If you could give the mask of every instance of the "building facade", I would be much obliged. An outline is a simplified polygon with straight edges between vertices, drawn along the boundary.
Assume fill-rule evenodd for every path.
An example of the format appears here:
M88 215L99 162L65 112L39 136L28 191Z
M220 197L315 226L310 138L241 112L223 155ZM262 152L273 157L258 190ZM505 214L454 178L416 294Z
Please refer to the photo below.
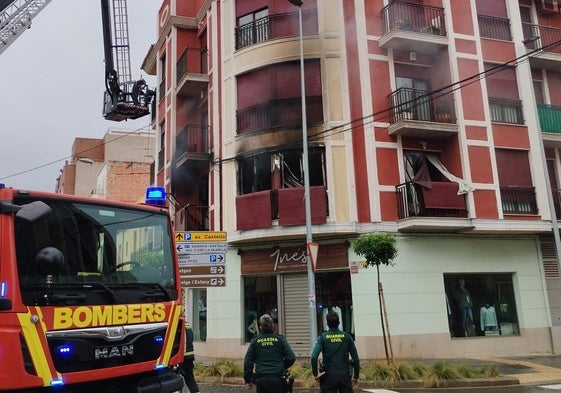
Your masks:
M155 143L154 131L142 132L123 129L109 128L103 138L76 138L73 143L70 161L66 161L56 182L56 192L76 195L91 196L129 202L138 202L144 200L146 188L152 183L153 175Z
M309 356L311 324L322 332L328 309L341 314L341 328L354 335L361 358L384 358L384 335L390 335L393 357L447 357L496 354L559 353L561 349L561 284L556 249L560 170L561 94L556 87L561 79L561 14L556 0L354 0L304 0L300 9L287 0L164 0L158 14L159 37L144 61L144 70L158 77L156 184L165 186L174 197L176 231L225 231L229 239L223 286L186 287L187 314L197 335L197 353L208 358L242 358L252 334L248 328L255 317L269 312L298 355ZM399 252L394 265L381 268L385 311L379 308L376 269L366 268L351 246L362 233L395 233ZM300 35L302 39L312 236L319 245L314 293L308 291L302 129ZM387 314L387 326L381 327L380 314Z

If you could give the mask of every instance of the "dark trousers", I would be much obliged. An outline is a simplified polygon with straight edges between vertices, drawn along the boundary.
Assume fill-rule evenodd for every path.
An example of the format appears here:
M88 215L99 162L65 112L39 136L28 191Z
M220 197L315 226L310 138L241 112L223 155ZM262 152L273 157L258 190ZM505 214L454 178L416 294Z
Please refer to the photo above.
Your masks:
M320 383L320 389L321 393L352 393L352 383L351 376L348 368L335 368L327 371L325 375L321 378Z
M256 393L286 393L286 386L280 375L259 375L256 381Z
M194 377L194 372L193 374L194 366L194 359L189 359L185 358L182 365L183 373L182 372L185 382L185 383L191 393L198 393L199 389Z

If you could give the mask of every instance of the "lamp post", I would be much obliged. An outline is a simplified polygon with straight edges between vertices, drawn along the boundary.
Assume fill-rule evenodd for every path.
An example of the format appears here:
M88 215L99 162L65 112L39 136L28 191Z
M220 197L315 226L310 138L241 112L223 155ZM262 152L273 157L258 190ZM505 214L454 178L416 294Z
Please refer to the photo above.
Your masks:
M313 348L317 335L316 299L315 286L315 279L310 252L309 244L312 243L311 218L310 187L309 174L307 128L306 107L305 79L304 64L303 36L302 13L301 5L304 3L300 0L288 0L289 2L298 7L299 23L300 62L301 96L302 126L303 160L304 188L305 211L306 233L306 251L308 282L308 295L310 323L310 350Z

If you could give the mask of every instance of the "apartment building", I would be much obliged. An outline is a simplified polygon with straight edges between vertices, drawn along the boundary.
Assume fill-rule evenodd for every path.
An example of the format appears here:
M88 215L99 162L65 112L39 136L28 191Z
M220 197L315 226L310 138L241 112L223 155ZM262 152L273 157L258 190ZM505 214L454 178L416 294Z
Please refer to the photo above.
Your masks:
M153 176L155 141L154 131L137 131L110 127L102 138L87 138L81 137L75 138L71 150L70 160L66 161L56 182L56 192L76 195L91 196L128 202L139 202L144 201L146 189L151 183Z
M391 335L391 352L396 358L560 353L561 349L561 285L555 239L559 209L561 106L561 17L557 0L303 0L301 7L288 0L164 0L158 14L159 37L144 61L144 70L158 77L156 121L158 147L155 180L173 195L176 231L227 231L228 247L223 286L186 287L186 311L197 337L197 354L212 358L242 358L252 334L247 328L260 313L270 313L299 356L309 356L311 327L323 330L328 309L341 313L341 328L354 335L362 359L384 358L384 336ZM380 268L388 325L381 325L376 269L363 267L362 258L353 252L352 241L364 233L395 233L399 252L393 266ZM312 237L319 246L314 291L308 290L306 251L305 176L300 74L303 67L305 78L305 103ZM301 68L300 37L304 61Z

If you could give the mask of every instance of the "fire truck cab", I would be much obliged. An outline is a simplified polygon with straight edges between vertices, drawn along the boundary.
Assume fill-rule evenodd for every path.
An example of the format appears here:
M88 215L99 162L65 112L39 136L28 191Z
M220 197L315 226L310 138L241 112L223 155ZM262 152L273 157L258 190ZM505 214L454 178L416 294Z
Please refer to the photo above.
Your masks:
M99 392L180 393L183 387L183 379L171 369L183 359L184 323L181 313L181 289L170 220L166 206L151 206L49 193L17 190L0 186L0 392Z

